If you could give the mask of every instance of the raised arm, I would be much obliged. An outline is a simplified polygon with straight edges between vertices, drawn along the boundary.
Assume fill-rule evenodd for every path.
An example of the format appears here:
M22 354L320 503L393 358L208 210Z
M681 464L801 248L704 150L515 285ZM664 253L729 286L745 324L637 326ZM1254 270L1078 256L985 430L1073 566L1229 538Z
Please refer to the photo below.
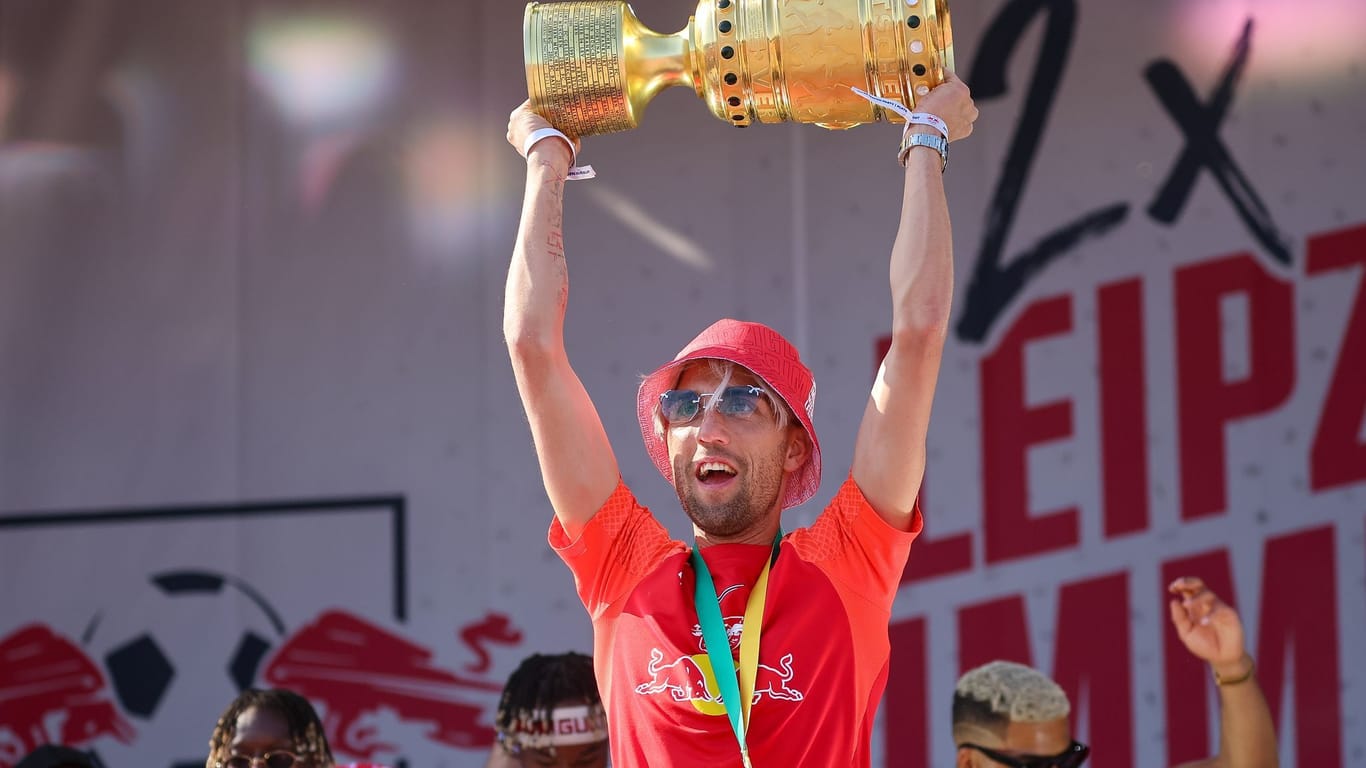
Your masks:
M856 441L852 472L854 479L874 509L893 527L908 529L925 467L926 436L942 352L949 324L953 289L953 267L950 223L941 172L941 158L934 148L914 147L907 156L900 221L890 260L890 280L893 303L892 341L873 386ZM969 136L977 113L965 84L950 73L947 80L921 99L916 110L936 115L948 124L951 141ZM935 133L933 128L912 124L911 132Z
M1169 604L1172 624L1179 637L1191 653L1209 664L1213 674L1217 676L1221 716L1220 750L1218 755L1205 761L1186 764L1185 768L1273 768L1278 765L1278 752L1274 725L1266 701L1255 676L1253 661L1245 649L1243 629L1237 612L1208 590L1199 578L1179 578L1168 587L1175 598Z
M545 487L556 515L569 537L575 538L617 486L619 468L599 416L580 379L572 369L565 350L563 330L568 291L568 281L562 229L564 185L572 157L568 144L553 137L539 140L526 155L527 174L521 218L506 285L503 327L519 392L528 417ZM510 116L507 139L520 153L528 135L549 124L524 102Z

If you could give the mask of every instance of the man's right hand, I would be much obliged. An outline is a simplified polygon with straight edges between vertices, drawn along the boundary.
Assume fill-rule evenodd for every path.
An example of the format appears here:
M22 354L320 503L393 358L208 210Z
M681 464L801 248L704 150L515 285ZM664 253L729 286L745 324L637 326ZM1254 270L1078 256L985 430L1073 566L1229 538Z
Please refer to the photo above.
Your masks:
M545 118L531 108L529 99L513 110L509 118L506 138L519 154L523 153L526 140L535 130L553 127ZM567 170L580 147L579 143L575 138L572 154L569 147L564 141L553 136L538 140L526 153L526 160L548 163L557 169Z

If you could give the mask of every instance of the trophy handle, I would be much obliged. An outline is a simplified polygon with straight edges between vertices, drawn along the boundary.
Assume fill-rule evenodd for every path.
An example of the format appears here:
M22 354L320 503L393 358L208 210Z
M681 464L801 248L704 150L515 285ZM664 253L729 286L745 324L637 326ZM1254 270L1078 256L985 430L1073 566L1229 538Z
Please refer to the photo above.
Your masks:
M569 2L529 3L524 14L524 60L531 107L564 133L578 137L636 128L648 102L667 86L695 87L698 75L687 28L671 35L657 33L644 26L624 0L576 0Z

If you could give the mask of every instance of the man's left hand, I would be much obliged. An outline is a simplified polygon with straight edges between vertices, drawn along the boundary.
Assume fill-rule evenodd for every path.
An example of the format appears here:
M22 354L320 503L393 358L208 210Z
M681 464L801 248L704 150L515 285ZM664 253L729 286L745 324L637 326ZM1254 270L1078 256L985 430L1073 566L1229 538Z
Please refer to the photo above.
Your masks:
M948 125L950 141L955 141L968 137L972 132L974 123L978 116L978 111L972 99L968 86L951 71L945 70L945 80L924 96L917 99L914 111L932 114L942 119Z

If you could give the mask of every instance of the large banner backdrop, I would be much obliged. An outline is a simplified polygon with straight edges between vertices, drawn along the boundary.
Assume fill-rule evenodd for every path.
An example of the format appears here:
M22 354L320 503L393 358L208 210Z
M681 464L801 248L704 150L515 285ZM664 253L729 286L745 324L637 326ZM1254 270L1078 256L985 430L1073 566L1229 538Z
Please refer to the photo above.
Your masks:
M0 0L0 768L45 741L92 748L109 768L202 766L215 718L243 686L290 686L316 703L340 758L422 768L482 766L501 683L527 653L591 649L589 622L544 535L551 517L501 336L502 289L520 204L523 162L503 139L506 116L524 97L519 1L336 3ZM1238 607L1278 729L1284 766L1366 766L1366 265L1366 5L1356 0L1164 0L1139 5L1066 0L952 0L957 66L982 110L975 135L954 145L947 175L959 287L929 440L924 533L915 546L891 622L892 670L874 741L875 764L908 768L949 765L951 688L960 671L999 656L1037 665L1068 689L1078 733L1102 768L1147 768L1205 756L1218 747L1218 704L1207 670L1186 653L1167 621L1165 584L1197 574ZM672 493L642 451L633 415L637 380L719 316L765 321L793 339L817 375L816 420L828 470L816 501L788 513L788 528L809 523L847 473L857 424L891 322L886 269L900 196L896 127L726 126L685 89L656 98L636 131L586 140L582 156L600 175L566 190L570 355L604 418L627 481L678 537L691 535ZM695 9L692 0L640 0L634 10L650 28L673 32Z

